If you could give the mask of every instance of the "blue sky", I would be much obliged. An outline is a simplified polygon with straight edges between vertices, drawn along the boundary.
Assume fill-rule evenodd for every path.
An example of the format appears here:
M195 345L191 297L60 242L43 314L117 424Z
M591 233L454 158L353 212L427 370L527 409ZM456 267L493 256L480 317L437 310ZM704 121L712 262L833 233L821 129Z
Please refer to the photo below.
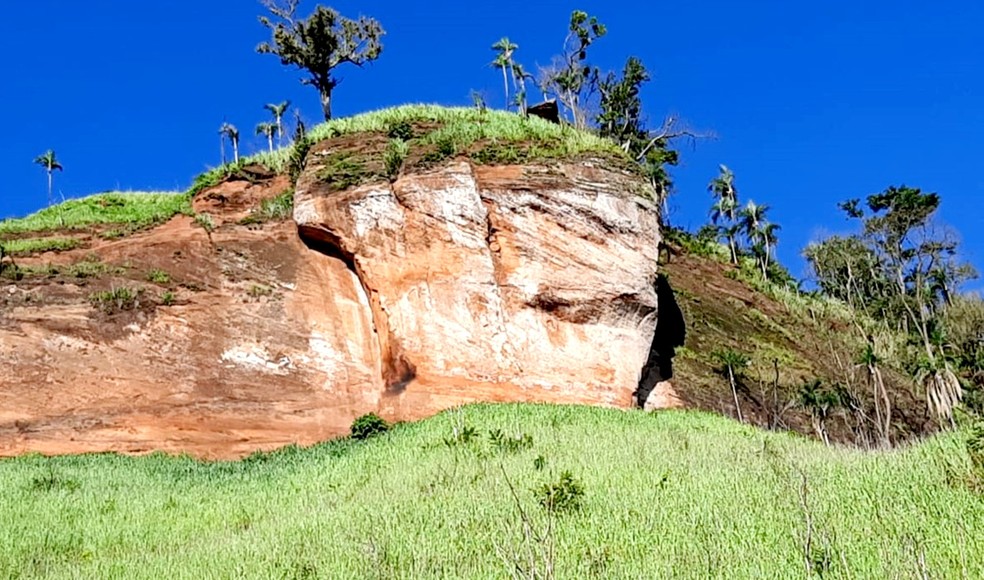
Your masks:
M711 200L705 186L723 162L735 170L740 196L773 206L772 219L782 225L780 256L796 275L807 274L799 253L809 240L848 228L835 203L902 183L942 194L942 219L961 232L965 256L984 271L984 219L977 202L984 197L984 49L981 45L984 3L966 0L932 4L907 0L797 2L764 0L752 2L697 1L665 3L518 1L475 3L440 0L428 2L334 2L344 15L374 15L387 30L382 58L367 69L344 69L333 107L337 116L408 102L468 105L470 90L484 91L493 107L501 105L501 77L489 65L492 43L505 34L520 46L516 58L532 69L559 51L570 11L576 7L598 16L610 33L594 47L593 61L603 68L619 68L627 55L639 56L655 76L644 92L646 112L654 125L673 112L695 129L715 132L716 138L685 147L677 170L672 222L694 228L704 223ZM54 148L66 171L56 176L56 193L68 198L113 189L185 189L196 174L219 163L218 127L225 119L239 126L247 154L265 145L252 129L266 117L262 104L291 98L309 122L320 119L316 92L296 82L300 74L253 50L268 35L257 21L261 6L249 0L176 0L159 2L34 0L5 6L6 31L0 39L0 110L10 115L0 149L5 171L0 184L0 217L22 215L44 206L46 195L43 171L31 161L48 148ZM305 0L300 11L307 14L315 3Z

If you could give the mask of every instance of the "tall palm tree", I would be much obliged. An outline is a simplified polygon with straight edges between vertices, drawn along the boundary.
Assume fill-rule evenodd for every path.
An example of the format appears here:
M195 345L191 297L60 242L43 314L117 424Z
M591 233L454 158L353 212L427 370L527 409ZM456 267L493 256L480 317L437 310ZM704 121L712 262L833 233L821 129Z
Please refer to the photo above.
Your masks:
M274 150L273 139L278 130L276 123L263 122L256 125L256 135L263 135L267 137L269 150L272 154Z
M506 107L507 109L509 105L509 80L510 72L513 68L513 63L512 56L518 46L510 41L508 37L504 37L492 45L491 50L500 51L490 66L501 68L503 76Z
M278 104L267 104L263 106L273 115L279 141L282 146L284 136L282 119L287 110L289 109L291 102L290 100L286 100Z
M54 151L50 149L43 154L37 157L34 162L44 167L47 174L48 198L48 206L51 206L53 202L53 172L56 170L63 171L63 167L57 160Z
M239 154L238 147L240 134L238 129L233 125L227 122L222 124L219 130L220 135L228 138L232 145L234 154L234 163L238 163L239 159Z
M736 238L741 229L738 220L738 207L737 192L734 185L734 174L728 167L722 164L719 175L709 183L708 189L717 199L712 207L711 216L713 222L716 226L719 220L726 223L722 228L722 232L728 240L732 263L738 264Z

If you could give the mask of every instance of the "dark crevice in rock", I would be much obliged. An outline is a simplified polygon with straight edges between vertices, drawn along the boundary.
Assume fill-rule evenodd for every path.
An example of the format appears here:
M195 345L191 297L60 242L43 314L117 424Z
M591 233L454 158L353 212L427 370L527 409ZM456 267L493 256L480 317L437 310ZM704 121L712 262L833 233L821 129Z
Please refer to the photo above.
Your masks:
M647 362L643 368L635 395L638 406L642 407L657 384L672 378L673 374L672 362L676 348L683 345L686 337L686 327L682 311L677 303L671 286L665 275L659 274L656 280L655 287L658 303L657 322Z
M549 313L559 319L576 324L587 324L601 322L610 322L614 320L625 319L636 320L644 318L649 315L655 310L651 304L644 303L641 297L635 294L624 294L613 297L590 300L572 301L559 296L546 293L541 293L526 302L527 306Z
M381 360L381 377L386 389L387 394L398 394L403 392L409 383L416 379L416 367L404 357L402 349L390 332L387 314L379 299L378 292L369 285L353 254L345 250L339 238L327 229L313 226L298 226L298 233L301 240L309 249L340 261L354 274L369 306L368 316L377 339Z

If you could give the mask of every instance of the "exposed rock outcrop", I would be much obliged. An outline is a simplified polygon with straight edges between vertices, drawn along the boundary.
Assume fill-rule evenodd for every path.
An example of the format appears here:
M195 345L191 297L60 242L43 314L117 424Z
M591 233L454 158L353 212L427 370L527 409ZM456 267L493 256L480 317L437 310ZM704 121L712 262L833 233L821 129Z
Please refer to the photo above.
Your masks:
M430 170L334 192L318 161L330 142L316 146L297 185L293 222L238 226L245 207L242 196L258 197L256 186L225 186L199 197L218 222L210 235L183 216L147 233L78 251L20 261L68 265L88 258L113 266L100 278L21 281L3 288L0 306L0 454L162 450L211 457L233 457L294 442L308 444L345 433L354 417L372 410L391 420L417 419L457 404L475 401L539 401L631 406L656 324L656 249L659 238L656 207L637 196L639 178L589 161L521 166L482 166L459 160ZM144 288L135 305L122 311L107 311L90 299L94 292L123 286ZM164 290L147 283L146 271L156 268L170 272L169 300L158 299Z

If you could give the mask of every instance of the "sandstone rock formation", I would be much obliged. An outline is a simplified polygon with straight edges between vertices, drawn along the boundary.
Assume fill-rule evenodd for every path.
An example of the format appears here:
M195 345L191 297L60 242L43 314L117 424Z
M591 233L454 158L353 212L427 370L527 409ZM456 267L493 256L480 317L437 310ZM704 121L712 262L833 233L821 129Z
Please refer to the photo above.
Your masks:
M0 454L162 450L211 457L234 457L291 443L308 444L345 433L354 417L372 410L391 420L417 419L458 404L476 401L537 401L629 406L648 355L656 321L656 249L659 238L656 208L636 195L638 178L587 160L524 166L481 166L462 161L336 192L325 183L319 160L330 143L316 147L296 187L294 222L239 226L244 195L256 197L262 186L222 185L221 194L201 196L219 223L209 234L182 216L152 231L78 251L33 258L33 262L67 266L85 259L112 266L103 277L13 282L0 291ZM124 286L144 288L133 308L107 312L89 300L94 291ZM160 301L163 289L147 284L144 273L155 267L170 272L172 300ZM261 194L275 196L282 185Z

